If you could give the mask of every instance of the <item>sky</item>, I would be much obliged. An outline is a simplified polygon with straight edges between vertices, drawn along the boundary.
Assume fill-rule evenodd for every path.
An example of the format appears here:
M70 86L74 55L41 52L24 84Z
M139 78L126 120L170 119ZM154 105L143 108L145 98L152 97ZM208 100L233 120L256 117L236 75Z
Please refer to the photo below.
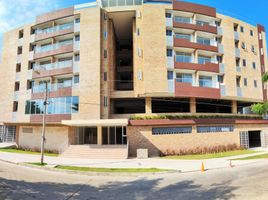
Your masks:
M7 31L20 26L34 21L36 16L46 12L61 8L69 7L76 4L80 4L90 2L93 0L0 0L0 51L2 44L3 33ZM254 25L258 23L263 25L268 28L268 0L208 0L186 0L191 2L198 3L211 6L217 8L217 12L224 14L229 15L233 17L238 18Z

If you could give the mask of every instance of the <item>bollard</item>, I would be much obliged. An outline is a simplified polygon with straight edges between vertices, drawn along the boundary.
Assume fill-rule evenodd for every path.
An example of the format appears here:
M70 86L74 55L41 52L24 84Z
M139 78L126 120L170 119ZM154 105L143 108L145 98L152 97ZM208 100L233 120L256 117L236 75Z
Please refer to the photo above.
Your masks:
M201 172L205 172L204 162L202 162L201 168Z

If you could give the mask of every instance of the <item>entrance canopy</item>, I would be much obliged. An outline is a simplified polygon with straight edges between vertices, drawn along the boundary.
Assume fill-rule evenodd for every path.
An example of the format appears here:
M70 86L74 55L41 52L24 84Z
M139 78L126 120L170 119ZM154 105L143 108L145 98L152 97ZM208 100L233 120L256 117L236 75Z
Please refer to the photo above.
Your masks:
M127 126L128 124L128 119L101 119L97 120L63 120L62 123L64 125L78 127L84 127L101 126Z

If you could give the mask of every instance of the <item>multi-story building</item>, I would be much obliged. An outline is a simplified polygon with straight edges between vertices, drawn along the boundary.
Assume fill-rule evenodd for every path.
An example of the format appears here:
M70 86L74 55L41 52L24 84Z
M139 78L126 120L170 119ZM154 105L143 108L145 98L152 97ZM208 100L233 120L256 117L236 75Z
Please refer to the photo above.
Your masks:
M192 149L198 147L235 144L251 147L268 145L268 121L257 118L250 112L250 104L266 101L267 92L261 78L268 66L265 30L261 25L254 26L234 18L217 13L215 8L180 1L160 0L104 0L80 5L37 16L35 22L5 33L0 71L0 101L1 141L14 141L22 148L40 149L42 117L44 110L43 102L46 82L48 86L48 103L45 149L58 151L67 156L104 157L116 157L136 156L136 150L146 148L151 156L167 150Z

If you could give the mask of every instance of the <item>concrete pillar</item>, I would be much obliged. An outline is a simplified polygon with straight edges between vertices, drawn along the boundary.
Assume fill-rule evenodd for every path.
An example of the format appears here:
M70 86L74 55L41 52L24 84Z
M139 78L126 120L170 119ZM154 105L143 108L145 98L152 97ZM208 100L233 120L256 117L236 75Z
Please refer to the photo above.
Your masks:
M196 98L190 98L190 112L192 113L196 113Z
M151 114L152 112L152 101L151 97L146 97L145 102L145 108L146 114Z
M102 145L102 128L103 127L99 126L97 128L97 143L98 145Z
M232 103L232 112L233 114L237 114L237 101L233 100Z

